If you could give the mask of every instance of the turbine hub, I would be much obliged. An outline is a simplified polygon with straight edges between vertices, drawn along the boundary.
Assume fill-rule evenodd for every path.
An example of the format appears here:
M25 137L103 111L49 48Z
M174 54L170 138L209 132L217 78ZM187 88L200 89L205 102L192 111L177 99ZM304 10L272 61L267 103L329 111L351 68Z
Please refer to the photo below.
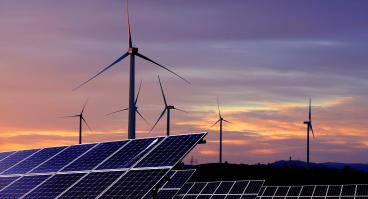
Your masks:
M138 53L138 48L134 47L130 48L128 50L129 55L130 54L134 54Z

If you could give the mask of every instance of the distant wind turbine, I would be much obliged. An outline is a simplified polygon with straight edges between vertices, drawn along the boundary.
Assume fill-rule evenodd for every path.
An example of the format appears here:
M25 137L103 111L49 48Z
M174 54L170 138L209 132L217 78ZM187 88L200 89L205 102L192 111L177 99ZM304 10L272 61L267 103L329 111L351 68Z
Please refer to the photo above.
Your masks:
M92 131L92 129L88 124L84 116L84 112L88 101L86 101L85 105L84 105L82 110L79 114L75 115L61 117L64 118L72 118L76 117L79 118L79 144L82 144L82 137L83 123L87 126L90 131Z
M310 155L310 139L309 141L310 135L310 131L312 132L313 138L315 137L313 128L312 123L312 118L311 114L312 116L311 107L311 98L309 101L309 114L308 121L304 121L304 124L308 125L307 126L307 168L309 167Z
M141 80L139 87L137 95L135 101L134 106L135 104L135 110L138 115L143 119L145 123L149 125L149 123L142 115L139 111L137 105L138 100L139 98L140 92L141 90L142 82ZM129 110L129 108L125 108L125 109L118 110L107 114L105 116L113 115L114 114L128 110Z
M136 135L135 136L136 130L136 123L135 97L135 55L162 68L166 70L175 75L186 82L190 84L191 83L176 73L164 66L158 63L138 52L138 48L133 46L132 36L131 33L130 20L128 10L128 0L126 2L126 8L128 24L128 38L129 42L128 51L125 53L111 64L104 68L99 72L86 81L84 82L74 89L75 90L81 87L86 84L118 63L128 56L130 56L130 70L129 93L129 105L128 134L128 139L135 139Z
M222 134L223 122L232 123L228 121L223 118L221 113L219 104L219 100L217 98L218 114L219 118L211 127L215 126L218 123L220 123L220 136L219 140L220 138L219 145L220 143L219 150L219 163L222 163Z
M156 122L150 131L151 132L155 127L161 119L166 112L167 116L167 131L166 133L168 137L170 134L170 116L171 110L177 110L183 112L187 112L185 111L177 108L173 105L168 105L163 89L159 75L158 77L159 83L162 95L164 102L164 108L161 114Z

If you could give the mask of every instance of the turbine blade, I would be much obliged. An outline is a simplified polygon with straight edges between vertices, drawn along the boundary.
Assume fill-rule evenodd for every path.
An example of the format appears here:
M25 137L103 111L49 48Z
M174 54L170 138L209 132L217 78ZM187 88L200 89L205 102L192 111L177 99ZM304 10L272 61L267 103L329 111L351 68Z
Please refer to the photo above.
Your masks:
M85 103L81 112L81 114L83 114L85 110L86 106L88 102L88 98Z
M313 127L311 121L309 124L309 127L312 133L314 139L315 137Z
M310 97L309 106L309 121L311 121L311 113L312 115L311 110L312 112L311 107L311 99Z
M152 132L152 131L155 127L157 124L161 119L165 113L167 109L166 110L166 106L165 109L163 111L154 125L151 129L150 132Z
M174 109L185 113L189 113L188 112L181 109L175 107Z
M159 75L158 77L159 83L163 98L165 105L165 107L167 107L167 103L165 95L163 89Z
M128 30L129 44L129 48L132 48L133 47L132 40L131 31L131 27L129 13L128 0L126 2L126 10L128 22Z
M71 116L67 116L57 117L60 118L67 118L80 117L80 115L69 115Z
M137 109L136 111L138 114L144 121L147 125L151 125L150 124L142 115Z
M143 59L144 59L164 69L175 75L187 83L190 84L190 82L176 73L160 64L141 54L139 53L136 54L136 55L142 58Z
M211 127L215 126L220 120L220 119L216 121Z
M91 128L83 116L82 118L83 122L84 122L90 131L93 132L92 128Z
M227 120L223 119L223 121L231 124L233 123Z
M126 53L120 57L115 61L111 64L103 69L95 75L75 88L72 90L74 91L78 89L86 84L104 72L113 66L121 61L130 54L128 52Z
M125 108L125 109L118 110L107 114L104 116L107 116L118 113L124 111L129 110L129 108Z
M141 79L139 86L139 87L135 101L135 105L136 105L138 100L141 89L142 81Z
M219 118L221 118L221 113L219 103L219 98L217 96L217 102L218 110Z

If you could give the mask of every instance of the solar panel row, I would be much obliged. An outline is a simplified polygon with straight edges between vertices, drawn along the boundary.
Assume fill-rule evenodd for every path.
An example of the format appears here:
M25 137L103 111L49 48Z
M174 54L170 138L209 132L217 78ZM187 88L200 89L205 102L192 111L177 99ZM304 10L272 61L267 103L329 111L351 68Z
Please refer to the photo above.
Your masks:
M0 153L0 158L4 157L0 162L0 175L4 176L8 175L17 174L44 173L96 170L127 169L133 166L137 168L174 166L178 158L180 159L185 155L187 151L191 150L198 141L203 138L203 133L201 134L191 134L191 136L185 136L185 135L165 137L119 141L91 144L75 145L67 147L59 147L19 151L10 154L9 152ZM143 156L147 156L142 161L138 162Z
M0 168L3 168L0 178L0 198L112 198L142 198L181 160L207 133L194 134L166 137L142 139L79 145L20 151L7 154L7 157L0 161ZM170 154L166 153L156 160L152 157L159 157L160 151L172 151L177 154ZM160 161L157 163L152 163L152 161Z
M264 198L268 199L272 198L289 197L299 197L318 198L323 197L321 198L330 197L368 197L368 185L359 185L317 185L295 186L267 186L263 187L259 195L260 198Z
M253 180L251 181L233 181L211 182L194 182L186 183L175 198L177 199L198 198L219 198L250 199L255 199L259 193L263 185L264 181L260 180Z

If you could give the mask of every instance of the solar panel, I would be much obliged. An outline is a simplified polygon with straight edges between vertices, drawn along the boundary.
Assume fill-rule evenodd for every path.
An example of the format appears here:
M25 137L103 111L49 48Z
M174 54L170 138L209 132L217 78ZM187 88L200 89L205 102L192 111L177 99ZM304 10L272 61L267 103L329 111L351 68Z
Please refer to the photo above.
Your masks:
M0 172L2 172L13 166L31 155L39 150L40 149L32 149L34 150L30 150L18 151L16 152L4 159L0 162Z
M249 182L250 181L238 181L234 183L234 185L230 191L229 194L243 194Z
M23 198L34 199L44 199L55 198L65 190L68 188L78 180L86 174L83 173L77 173L73 174L58 174L53 176L49 179L40 185L32 191L24 196Z
M170 171L207 133L194 134L121 141L48 148L13 152L9 152L7 157L0 161L0 194L0 198L35 198L40 199L49 198L143 198L155 188L159 197L166 198L172 198L176 194L192 175L195 170L179 171ZM163 156L158 161L158 166L140 167L135 168L133 166L151 164L152 157ZM163 180L165 176L171 177ZM7 155L0 155L2 157Z
M98 198L104 198L108 199L115 198L142 198L162 179L169 171L169 169L151 169L149 170L132 170L123 176L115 183L105 192Z
M31 170L36 166L37 166L53 156L62 150L66 148L67 147L54 147L52 148L46 148L39 151L23 161L13 167L9 168L9 169L2 173L2 175L13 174L22 174L26 173Z
M0 177L0 190L1 190L5 187L7 186L14 181L20 177Z
M279 199L287 197L287 199L326 199L324 198L331 199L337 199L341 198L346 199L352 198L357 198L361 199L368 198L368 185L307 185L305 186L269 186L264 189L271 189L277 188L279 190L284 190L280 192L276 191L276 193L280 193L276 196L268 196L260 194L257 198L264 199ZM288 192L284 191L288 189ZM312 191L312 196L310 195Z
M180 190L177 196L183 198L212 198L210 199L217 198L234 198L255 199L260 191L264 182L263 180L253 180L249 181L243 180L245 181L231 181L209 182L194 182L188 183L183 186L182 190ZM271 191L274 195L276 188Z
M215 194L228 194L230 190L235 182L221 182L220 186L219 186L215 192Z
M195 170L193 169L189 170L178 170L173 172L175 172L171 177L170 181L169 181L164 185L162 189L176 188L178 189L182 188L182 187L191 177L194 174Z
M135 167L150 167L171 166L175 166L178 161L177 160L183 158L206 134L201 133L199 134L182 135L166 137L158 146L141 161Z
M15 151L11 152L4 152L0 153L0 161L4 159L10 155L16 152L13 152Z
M126 171L116 171L114 172L102 172L90 173L85 177L82 179L70 189L63 193L60 198L95 198L101 193L118 178L123 175Z
M79 158L71 164L62 170L63 171L76 171L91 170L93 169L104 160L108 157L127 143L127 141L119 141L117 142L110 142L102 143L98 145Z
M85 144L83 145L74 145L67 148L60 153L44 163L32 170L31 173L39 173L56 172L58 171L83 154L87 151L89 150L97 144Z
M154 146L154 144L158 142L158 138L150 138L148 139L139 139L130 141L130 142L115 154L107 160L104 163L97 167L97 170L110 169L125 168L129 168L141 158L150 147L148 146Z
M11 184L5 188L1 191L0 192L0 198L19 198L28 192L39 184L46 180L46 179L50 177L49 175L38 175L36 176L25 176L15 181Z

